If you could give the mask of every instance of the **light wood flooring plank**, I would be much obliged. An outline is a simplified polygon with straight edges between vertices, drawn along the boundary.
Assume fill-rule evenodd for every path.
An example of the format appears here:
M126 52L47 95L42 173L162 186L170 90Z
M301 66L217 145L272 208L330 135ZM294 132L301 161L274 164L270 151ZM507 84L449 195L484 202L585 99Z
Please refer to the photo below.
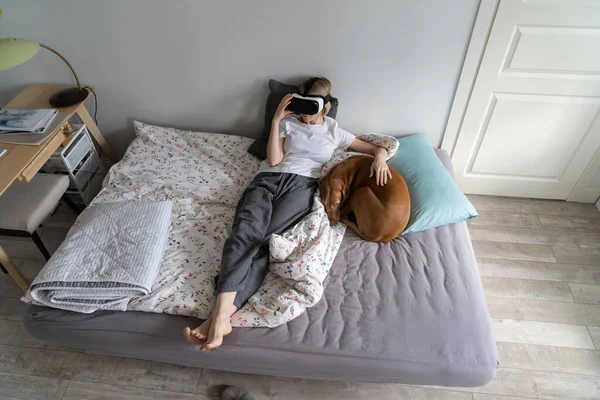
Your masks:
M600 248L600 233L579 232L575 232L560 230L536 229L508 227L494 226L471 226L470 229L472 239L478 241L498 242L532 244L543 245L570 246L593 248Z
M29 335L23 325L22 321L18 321L0 320L0 344L5 345L29 347L44 349L48 349L79 352L83 352L83 350L73 348L39 340Z
M431 400L472 400L471 394L452 390L390 384L360 383L352 382L311 380L295 378L289 378L235 373L204 369L197 392L206 396L217 396L224 385L234 385L248 390L257 400L270 399L302 400L309 399L326 399L330 400L363 399L394 400L398 399Z
M594 344L586 327L582 325L577 325L553 323L526 321L505 319L494 319L493 324L495 341L504 342L553 346L566 347L584 349L595 349Z
M0 399L4 399L43 400L61 400L70 381L66 380L24 375L4 373L0 373Z
M0 297L0 320L22 321L24 315L27 307L27 304L21 301L17 298L9 297Z
M482 211L477 218L472 219L467 222L469 226L505 226L531 228L541 228L542 226L537 215L531 214L527 214L505 213Z
M473 245L475 253L477 257L500 259L510 259L536 261L549 262L556 262L551 246L541 245L497 242L479 241L473 240Z
M539 215L539 221L544 228L561 229L590 232L600 232L600 218L565 217L545 215Z
M0 372L4 372L40 376L63 379L71 379L76 373L78 368L83 364L83 360L86 355L83 353L49 350L33 348L12 346L0 345Z
M486 294L486 299L491 317L499 319L509 319L533 321L559 323L600 326L600 306L585 304L548 301L502 297L498 297Z
M558 372L588 375L600 375L600 351L596 350L565 348L567 347L542 346L536 345L498 342L497 345L499 353L499 357L504 367L539 371Z
M573 374L538 371L532 371L508 368L500 368L495 379L486 386L473 388L453 388L453 390L461 390L475 393L532 398L560 400L573 399L600 399L600 377Z
M557 262L561 263L580 264L584 264L600 266L600 249L594 248L569 247L557 246L552 246L552 249L555 255Z
M490 296L519 298L566 302L572 302L574 301L567 283L563 282L534 280L503 278L499 278L483 276L481 278L485 294Z
M600 304L600 285L591 284L569 283L570 288L573 296L576 302L580 303L595 304Z
M525 279L544 280L600 284L600 267L594 266L571 264L552 263L531 261L498 259L486 258L478 258L479 272L483 276Z
M477 210L498 212L513 213L536 214L566 216L571 216L587 218L600 218L600 213L593 204L574 203L562 201L514 198L490 196L472 195L468 195L469 200L471 201Z
M86 382L80 382L73 380L69 386L62 400L160 400L203 400L212 399L216 400L218 398L198 395L199 394L179 393L166 391L128 387Z
M594 326L587 326L587 328L594 343L596 348L600 350L600 327Z
M506 396L502 395L486 394L474 393L473 395L473 399L476 400L531 400L531 398L526 397Z
M181 366L150 361L126 358L114 356L86 354L82 363L74 374L73 379L80 381L86 381L143 388L181 392L194 393L201 373L201 369L192 367Z
M181 392L194 392L200 375L201 370L197 368L178 366L149 361L81 353L12 346L0 345L0 371L23 374L93 382Z

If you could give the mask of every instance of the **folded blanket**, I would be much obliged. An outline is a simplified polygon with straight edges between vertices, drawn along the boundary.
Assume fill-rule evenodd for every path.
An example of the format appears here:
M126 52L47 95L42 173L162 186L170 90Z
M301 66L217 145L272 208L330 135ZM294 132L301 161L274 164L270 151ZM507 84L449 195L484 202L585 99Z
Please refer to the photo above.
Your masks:
M64 241L32 283L29 294L36 301L46 306L85 313L91 313L99 309L125 311L130 298L149 294L158 272L166 245L171 219L172 201L122 201L92 205L81 214Z

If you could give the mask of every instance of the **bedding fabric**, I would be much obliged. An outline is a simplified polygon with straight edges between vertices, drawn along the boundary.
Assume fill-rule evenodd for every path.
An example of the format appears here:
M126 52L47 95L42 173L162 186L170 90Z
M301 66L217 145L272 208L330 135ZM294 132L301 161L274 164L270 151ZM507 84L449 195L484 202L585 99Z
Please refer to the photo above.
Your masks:
M256 292L248 301L232 318L232 326L276 327L288 322L304 312L308 308L313 306L321 299L324 289L324 283L347 227L343 224L330 225L318 191L314 195L312 211L293 227L281 235L273 234L269 242L269 250L270 258L269 271L263 282ZM398 148L398 141L393 137L372 133L366 133L356 136L362 140L375 144L386 149L389 156L393 156ZM330 167L358 153L337 149L330 160L321 170L321 178L327 174Z
M234 180L240 173L237 169L237 160L247 156L240 145L245 139L215 134L193 132L152 126L136 122L135 127L139 137L132 143L123 159L111 169L106 186L94 200L93 207L109 202L119 202L129 198L155 202L170 198L173 203L173 221L168 244L158 275L151 292L132 298L126 310L185 315L206 319L210 314L215 294L215 278L219 272L224 239L229 236L235 207L242 191L248 185L256 170L250 163L242 170L244 179ZM269 241L270 264L268 273L259 288L232 318L232 326L274 327L288 322L318 302L322 297L324 281L340 245L346 227L342 224L330 226L318 193L314 195L312 211L285 233L272 235ZM393 155L399 143L395 138L371 133L358 136L363 140L375 143L388 149L389 156ZM337 162L354 154L340 150L333 160ZM69 252L64 251L61 260L69 264ZM25 301L31 302L31 298L26 296ZM62 271L59 265L54 271ZM45 302L49 306L57 303Z
M171 220L171 201L127 201L95 204L83 211L63 242L43 268L32 283L29 294L37 302L47 306L85 313L91 313L99 309L125 311L128 303L134 297L141 297L150 293L161 263Z
M365 242L348 229L345 235L326 282L327 288L321 301L305 313L287 324L274 328L235 328L221 349L199 353L197 347L184 341L181 334L183 327L197 325L197 318L152 313L99 311L90 315L30 305L24 319L26 330L37 338L67 345L132 357L171 363L240 372L309 378L453 386L481 386L492 380L497 370L498 356L492 333L492 328L466 222L443 226L423 232L405 235L384 244ZM437 152L448 169L450 160L443 151Z
M106 177L104 186L91 204L129 201L172 201L170 230L161 264L150 294L133 297L126 308L131 311L156 312L207 318L213 307L215 279L219 272L223 244L229 233L238 200L258 169L259 161L245 151L252 139L229 135L207 134L153 126L135 122L134 126L137 137L130 145L121 161L112 167Z

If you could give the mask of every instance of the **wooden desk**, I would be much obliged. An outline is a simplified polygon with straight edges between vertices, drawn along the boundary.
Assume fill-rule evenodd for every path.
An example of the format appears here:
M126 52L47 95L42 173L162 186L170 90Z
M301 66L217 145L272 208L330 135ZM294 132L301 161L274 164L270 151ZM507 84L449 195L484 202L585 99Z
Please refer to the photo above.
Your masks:
M6 154L0 158L0 195L5 192L12 183L16 180L29 182L46 162L49 158L65 139L63 132L64 124L60 124L41 145L25 145L0 143L0 147L8 149ZM48 101L49 97L56 91L71 86L40 84L29 85L7 104L2 108L53 108ZM109 157L112 161L116 162L110 148L84 105L91 93L88 89L88 95L84 101L70 107L58 108L59 112L68 113L69 118L65 119L65 123L75 114L79 116L101 148L103 153ZM25 292L29 288L29 282L21 273L2 247L0 245L0 262L12 277Z
M15 180L30 181L62 142L58 136L62 135L63 125L59 125L54 131L42 144L36 146L0 143L0 147L7 148L7 153L0 160L0 196ZM70 86L35 84L27 87L2 108L53 108L48 102L49 97L54 92ZM59 112L68 113L69 118L76 114L87 127L89 131L100 146L103 153L116 162L106 141L102 135L82 102L74 106L59 108ZM88 99L90 94L88 89Z

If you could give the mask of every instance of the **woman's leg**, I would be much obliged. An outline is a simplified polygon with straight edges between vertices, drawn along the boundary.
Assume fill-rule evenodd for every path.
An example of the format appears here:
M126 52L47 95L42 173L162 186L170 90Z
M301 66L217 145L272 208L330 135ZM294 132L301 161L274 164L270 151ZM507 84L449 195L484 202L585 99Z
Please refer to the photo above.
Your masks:
M193 331L186 332L186 336L193 335L192 341L199 342L205 342L202 349L209 350L220 346L224 337L231 332L230 318L256 291L264 279L268 270L269 255L268 250L268 244L272 233L283 233L309 213L312 207L313 198L318 185L316 180L291 174L281 174L279 183L271 200L271 211L270 222L256 248L250 264L247 268L247 257L225 257L226 251L231 248L232 243L239 243L233 234L234 230L243 238L243 230L236 229L237 225L234 221L234 229L224 248L224 254L221 273L219 280L217 300L211 318ZM240 265L244 270L230 272L229 267L235 267L235 263L227 265L228 274L223 277L223 267L233 259L246 261L246 263ZM234 277L244 275L241 281ZM229 286L232 282L238 286ZM229 292L227 288L236 288Z
M271 220L264 239L252 263L252 267L248 278L246 287L238 291L235 300L235 305L239 308L256 292L263 281L268 271L269 259L269 243L272 233L281 234L291 228L311 211L313 203L314 195L318 186L317 180L297 175L286 174L274 199Z
M218 278L217 291L218 295L211 317L195 329L185 328L184 333L187 340L194 343L204 343L209 335L213 340L204 344L203 348L209 349L220 345L219 339L228 334L231 330L229 318L238 309L234 304L237 291L245 288L248 277L251 272L252 262L266 234L271 218L274 196L277 190L282 174L259 174L247 187L238 203L230 235L224 245L222 256L220 273Z

